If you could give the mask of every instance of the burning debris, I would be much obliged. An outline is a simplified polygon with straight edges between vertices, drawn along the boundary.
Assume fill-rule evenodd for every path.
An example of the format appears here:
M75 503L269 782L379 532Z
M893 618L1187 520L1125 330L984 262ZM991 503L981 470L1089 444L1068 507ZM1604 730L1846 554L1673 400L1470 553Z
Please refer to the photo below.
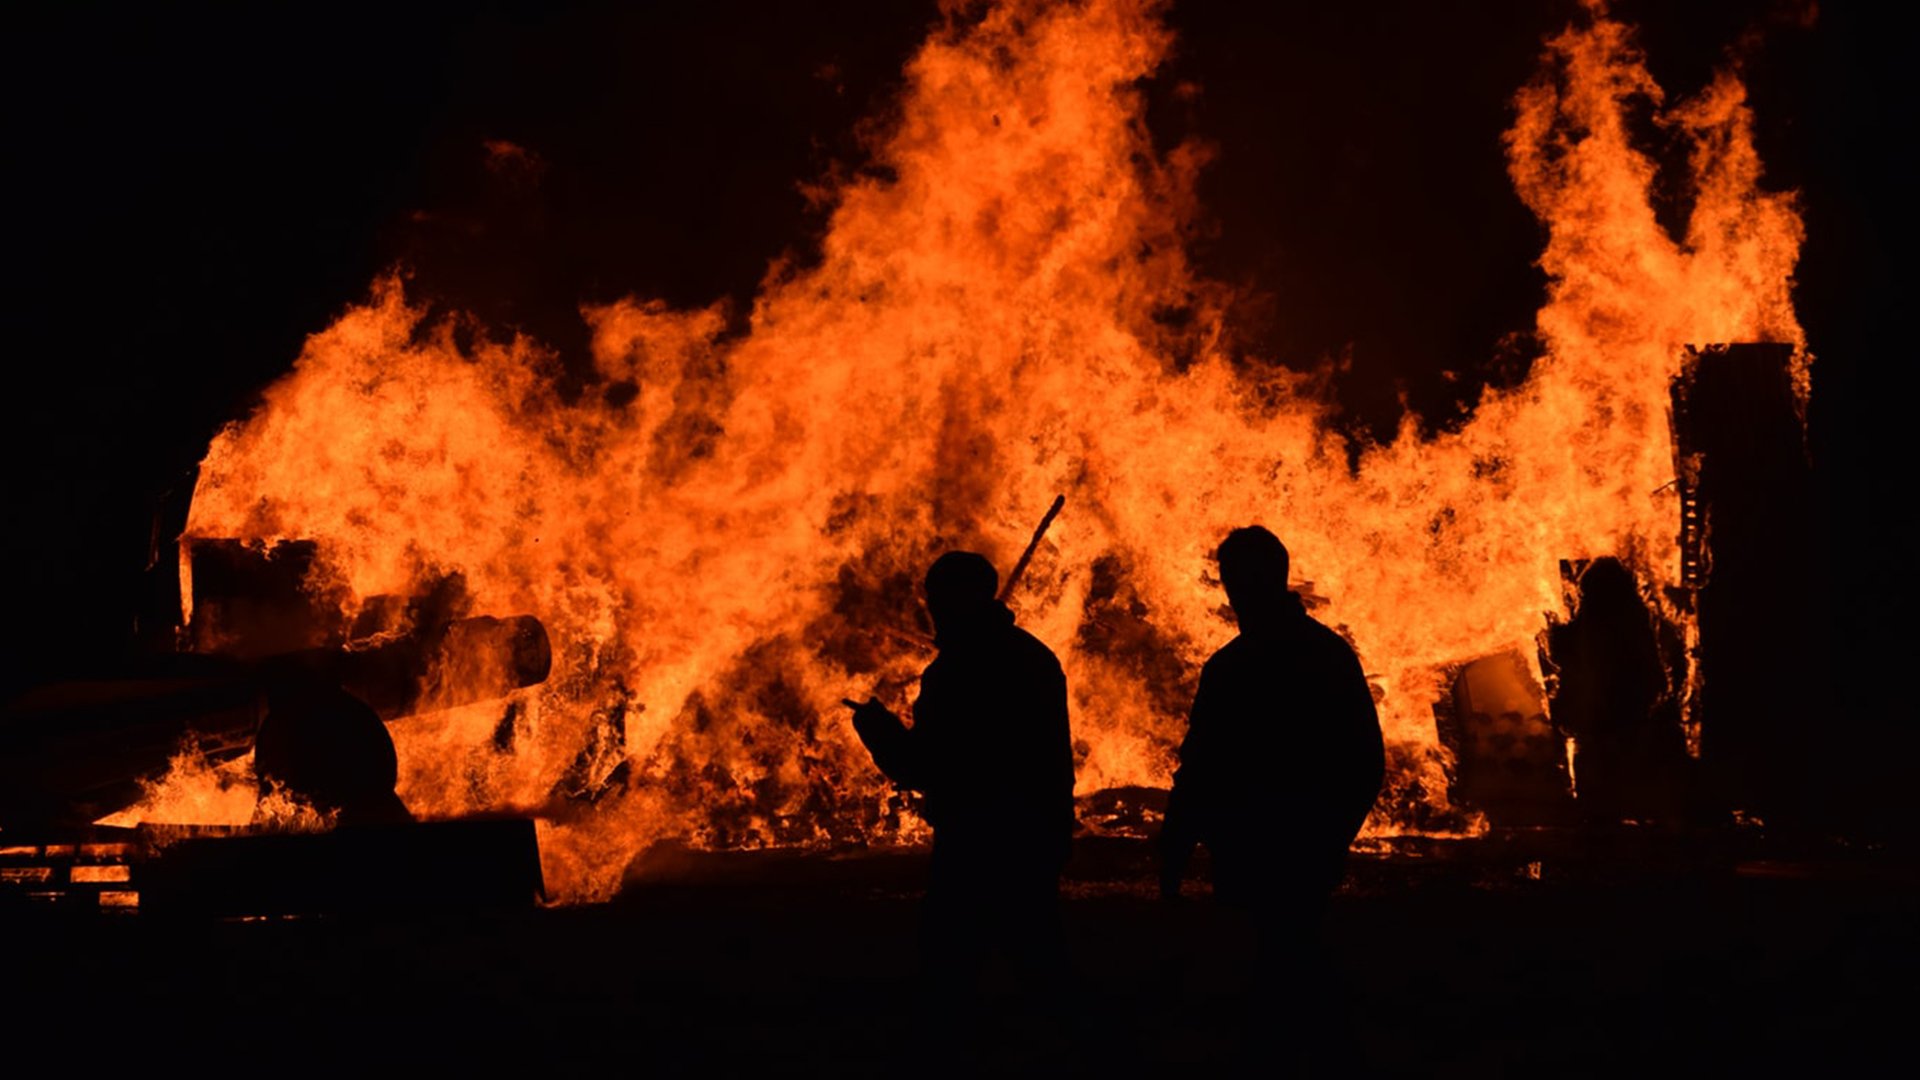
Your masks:
M1521 654L1511 650L1462 665L1452 680L1451 691L1434 705L1438 736L1454 755L1453 783L1448 792L1451 801L1483 813L1493 825L1561 824L1569 820L1571 795L1565 737L1547 717L1546 700Z
M8 703L0 722L0 829L35 842L9 849L8 884L51 902L113 908L257 916L449 905L526 905L543 890L530 820L417 824L396 792L397 756L387 725L419 712L493 699L545 680L551 665L549 641L538 619L463 615L467 603L454 578L410 601L371 597L353 618L321 584L316 545L199 541L183 545L183 596L190 601L180 639L194 651L151 656L141 669L106 678L46 686ZM216 828L186 835L89 829L88 823L117 815ZM65 858L72 851L107 853L107 861ZM255 825L251 837L219 827ZM165 786L148 778L170 768ZM49 846L48 835L77 841Z
M396 756L385 724L421 711L492 699L545 680L552 662L546 632L537 618L454 617L443 599L413 604L404 619L375 633L350 638L334 595L313 589L315 544L297 542L275 546L201 542L186 544L186 596L196 601L181 635L194 651L156 655L118 676L44 686L7 703L0 721L0 821L7 827L78 826L124 810L148 794L148 780L188 745L194 768L254 753L253 772L263 797L276 788L323 814L377 820L405 819L406 812L394 795ZM362 611L394 606L377 596Z

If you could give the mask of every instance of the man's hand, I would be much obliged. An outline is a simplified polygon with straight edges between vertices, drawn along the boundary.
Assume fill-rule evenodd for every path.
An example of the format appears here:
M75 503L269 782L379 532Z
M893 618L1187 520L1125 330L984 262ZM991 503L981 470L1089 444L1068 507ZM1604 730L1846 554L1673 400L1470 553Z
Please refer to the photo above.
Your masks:
M853 711L852 724L862 743L873 756L875 764L900 787L924 791L931 770L924 758L923 738L916 738L917 729L908 729L898 716L870 696L864 703L844 698L843 703Z

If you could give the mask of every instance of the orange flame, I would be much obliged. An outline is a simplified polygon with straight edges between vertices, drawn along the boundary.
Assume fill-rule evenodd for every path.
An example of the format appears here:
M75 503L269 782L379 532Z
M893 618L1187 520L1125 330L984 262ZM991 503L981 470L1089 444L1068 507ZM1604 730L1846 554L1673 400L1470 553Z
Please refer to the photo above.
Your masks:
M1655 166L1627 138L1629 109L1663 104L1624 27L1597 10L1550 42L1537 80L1521 91L1507 145L1515 187L1546 225L1550 296L1537 325L1547 351L1522 386L1487 393L1464 428L1425 440L1411 416L1394 442L1350 456L1301 378L1224 352L1218 286L1195 279L1181 243L1201 152L1152 150L1137 89L1171 42L1148 0L1092 0L1068 6L1015 1L937 31L909 64L901 118L875 154L892 176L841 185L816 266L770 272L744 335L728 336L721 314L632 299L587 311L599 376L632 393L559 394L550 355L535 341L459 347L452 323L429 323L393 278L317 336L253 416L217 437L200 472L189 536L317 539L353 603L459 572L478 612L539 615L554 638L555 676L512 702L462 706L396 722L404 800L425 816L508 808L541 812L549 887L570 900L607 896L645 846L667 836L718 846L918 836L919 822L872 768L837 703L870 687L900 704L926 657L906 642L918 574L940 549L970 546L1007 567L1055 490L1069 498L1013 601L1023 621L1062 655L1071 686L1080 789L1165 784L1199 662L1231 635L1207 554L1229 527L1264 521L1285 537L1327 620L1350 634L1379 692L1395 772L1370 831L1417 828L1445 807L1445 761L1430 711L1447 664L1530 644L1560 600L1557 560L1616 553L1655 584L1675 581L1677 553L1666 391L1684 342L1801 338L1787 295L1801 231L1789 197L1762 192L1740 81L1725 73L1699 99L1655 115L1694 142L1695 206L1683 241L1661 229L1648 199Z

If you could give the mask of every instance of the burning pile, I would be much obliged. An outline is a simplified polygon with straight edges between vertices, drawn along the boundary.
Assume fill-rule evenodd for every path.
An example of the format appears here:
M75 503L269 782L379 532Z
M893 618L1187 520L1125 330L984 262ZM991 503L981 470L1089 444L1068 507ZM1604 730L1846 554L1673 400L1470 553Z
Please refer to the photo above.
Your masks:
M1559 560L1618 556L1658 605L1679 574L1679 509L1666 403L1686 342L1802 340L1788 294L1801 231L1790 197L1761 191L1741 82L1725 72L1698 98L1668 108L1622 25L1597 11L1550 42L1506 139L1513 182L1546 227L1549 298L1536 328L1546 350L1523 385L1486 394L1460 430L1423 439L1412 416L1392 443L1350 450L1302 375L1225 349L1223 290L1192 273L1183 246L1200 149L1152 150L1136 86L1165 56L1171 38L1148 0L1094 0L1069 6L1014 1L939 29L911 61L899 120L874 152L881 171L840 184L817 265L771 270L744 333L728 333L723 313L632 299L588 311L598 383L563 396L553 355L536 340L493 341L460 318L430 321L395 276L309 343L254 415L219 435L204 461L186 537L318 544L312 592L334 598L349 625L372 597L453 595L457 615L535 614L552 635L553 677L509 699L426 712L395 723L403 799L423 817L507 809L541 814L548 885L571 899L607 895L637 852L662 837L729 847L916 837L920 823L865 759L838 702L851 692L903 704L925 659L914 587L935 553L963 546L1009 566L1054 491L1069 498L1011 603L1067 665L1081 791L1166 783L1200 660L1232 633L1206 554L1230 527L1264 521L1287 539L1316 615L1354 641L1380 699L1392 774L1369 830L1458 828L1431 708L1460 661L1531 647L1562 598ZM1634 109L1691 142L1694 203L1684 238L1668 235L1650 205L1654 166L1628 139ZM165 815L165 784L142 813Z

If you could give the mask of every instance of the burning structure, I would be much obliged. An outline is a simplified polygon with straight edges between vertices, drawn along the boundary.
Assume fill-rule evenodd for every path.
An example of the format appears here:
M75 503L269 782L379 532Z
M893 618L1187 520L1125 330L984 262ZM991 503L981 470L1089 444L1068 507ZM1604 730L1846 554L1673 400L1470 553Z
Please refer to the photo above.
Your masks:
M1410 413L1392 440L1360 442L1338 428L1323 383L1237 345L1228 290L1191 264L1203 144L1155 145L1140 88L1173 46L1156 4L1101 0L1065 5L1014 3L949 14L908 63L897 111L874 130L871 168L826 182L812 194L827 211L818 259L773 267L746 317L640 297L584 308L592 370L569 375L552 343L430 306L398 272L318 334L254 410L219 433L201 464L177 547L180 649L247 659L324 648L372 672L359 691L392 726L400 797L416 815L526 814L540 818L548 884L568 900L610 896L640 853L662 839L720 848L911 841L925 835L913 805L867 768L837 703L854 690L903 700L924 649L912 582L935 552L969 546L1009 562L1052 491L1069 496L1012 602L1068 664L1081 795L1164 787L1200 658L1229 630L1204 554L1229 527L1264 520L1286 535L1316 614L1351 638L1368 669L1390 740L1391 776L1368 833L1470 833L1491 823L1566 820L1580 794L1577 741L1548 625L1575 617L1571 588L1597 560L1622 569L1655 636L1661 675L1647 697L1713 775L1704 805L1768 807L1782 703L1741 680L1782 660L1739 644L1757 563L1738 538L1781 533L1750 498L1801 471L1811 359L1789 295L1803 230L1792 195L1766 189L1737 64L1692 97L1671 102L1652 78L1627 26L1596 6L1552 38L1515 102L1504 144L1510 181L1543 230L1547 292L1527 377L1486 390L1463 421L1435 432ZM249 749L249 718L237 713L113 821L243 823L256 813L250 765L206 760ZM1644 131L1647 125L1687 151L1679 228ZM499 627L539 627L539 657L499 638ZM498 142L488 159L538 172L530 150Z
M1669 1019L1718 1071L1802 1036L1829 1069L1855 1033L1907 1007L1870 983L1912 955L1911 872L1851 827L1838 840L1779 829L1836 818L1839 765L1866 742L1805 736L1873 720L1834 704L1869 682L1828 678L1810 550L1849 532L1827 519L1840 470L1811 471L1847 323L1816 302L1825 205L1754 117L1780 123L1779 97L1734 53L1718 73L1653 66L1673 40L1591 4L1471 73L1496 84L1474 159L1537 248L1539 280L1484 290L1540 299L1467 346L1531 325L1456 379L1457 415L1421 401L1356 424L1342 387L1382 384L1364 348L1316 367L1244 328L1260 306L1218 261L1208 212L1242 212L1209 185L1238 150L1168 136L1213 83L1181 56L1211 14L1131 0L947 5L861 133L865 159L807 187L818 247L774 261L747 305L717 300L682 252L626 245L667 287L548 280L543 317L448 294L445 265L381 274L349 309L304 310L274 360L258 401L209 392L185 364L149 414L99 425L181 430L183 479L131 571L94 588L152 599L132 631L74 632L96 614L51 560L14 557L20 592L0 740L0 904L59 892L79 906L248 918L39 920L9 948L42 1046L113 1015L128 1045L166 1046L210 1016L271 1055L347 1021L431 1056L580 1041L583 1021L616 1015L655 1067L710 1066L715 1052L843 1065L874 1027L911 1027L898 983L922 852L919 807L872 771L838 702L870 693L902 705L928 648L913 586L936 551L978 547L1007 569L1056 491L1066 494L1009 601L1067 664L1082 827L1065 894L1108 1053L1187 1062L1220 1022L1206 980L1167 985L1210 905L1154 906L1150 845L1200 659L1232 633L1206 553L1228 528L1262 520L1292 545L1304 602L1356 646L1388 732L1390 777L1328 928L1376 1065L1399 1073L1448 1063L1562 1066L1600 1045L1640 1067ZM375 259L330 285L250 268L210 320L196 291L157 274L104 320L119 327L190 294L194 343L283 291L329 306L365 286ZM579 192L551 127L458 132L500 190ZM461 270L493 273L486 198L472 215L375 208L456 241ZM349 776L301 776L316 754L267 715L291 691L295 734L352 727ZM696 93L687 111L739 143L756 172L795 175ZM1364 290L1368 317L1429 333L1431 320L1388 290ZM329 188L359 183L323 137L297 154ZM34 444L23 469L83 489L88 470ZM76 543L56 514L25 512L15 541ZM353 27L352 40L440 79L431 57ZM102 443L100 477L123 475L138 433ZM1338 175L1364 137L1288 168ZM1421 268L1417 288L1485 266L1463 256ZM1398 42L1370 23L1363 36L1397 56L1460 51ZM83 403L146 395L90 373ZM843 73L811 56L798 76L835 95ZM540 888L567 909L469 915L475 904L525 908ZM1497 215L1432 198L1427 205L1486 229ZM632 216L671 218L680 202L637 199ZM1352 124L1363 105L1328 100L1329 127ZM497 1038L447 1048L480 1015ZM1380 235L1359 232L1352 258L1380 258ZM125 633L138 657L87 646ZM739 248L719 229L687 250ZM1276 319L1315 304L1283 292Z

